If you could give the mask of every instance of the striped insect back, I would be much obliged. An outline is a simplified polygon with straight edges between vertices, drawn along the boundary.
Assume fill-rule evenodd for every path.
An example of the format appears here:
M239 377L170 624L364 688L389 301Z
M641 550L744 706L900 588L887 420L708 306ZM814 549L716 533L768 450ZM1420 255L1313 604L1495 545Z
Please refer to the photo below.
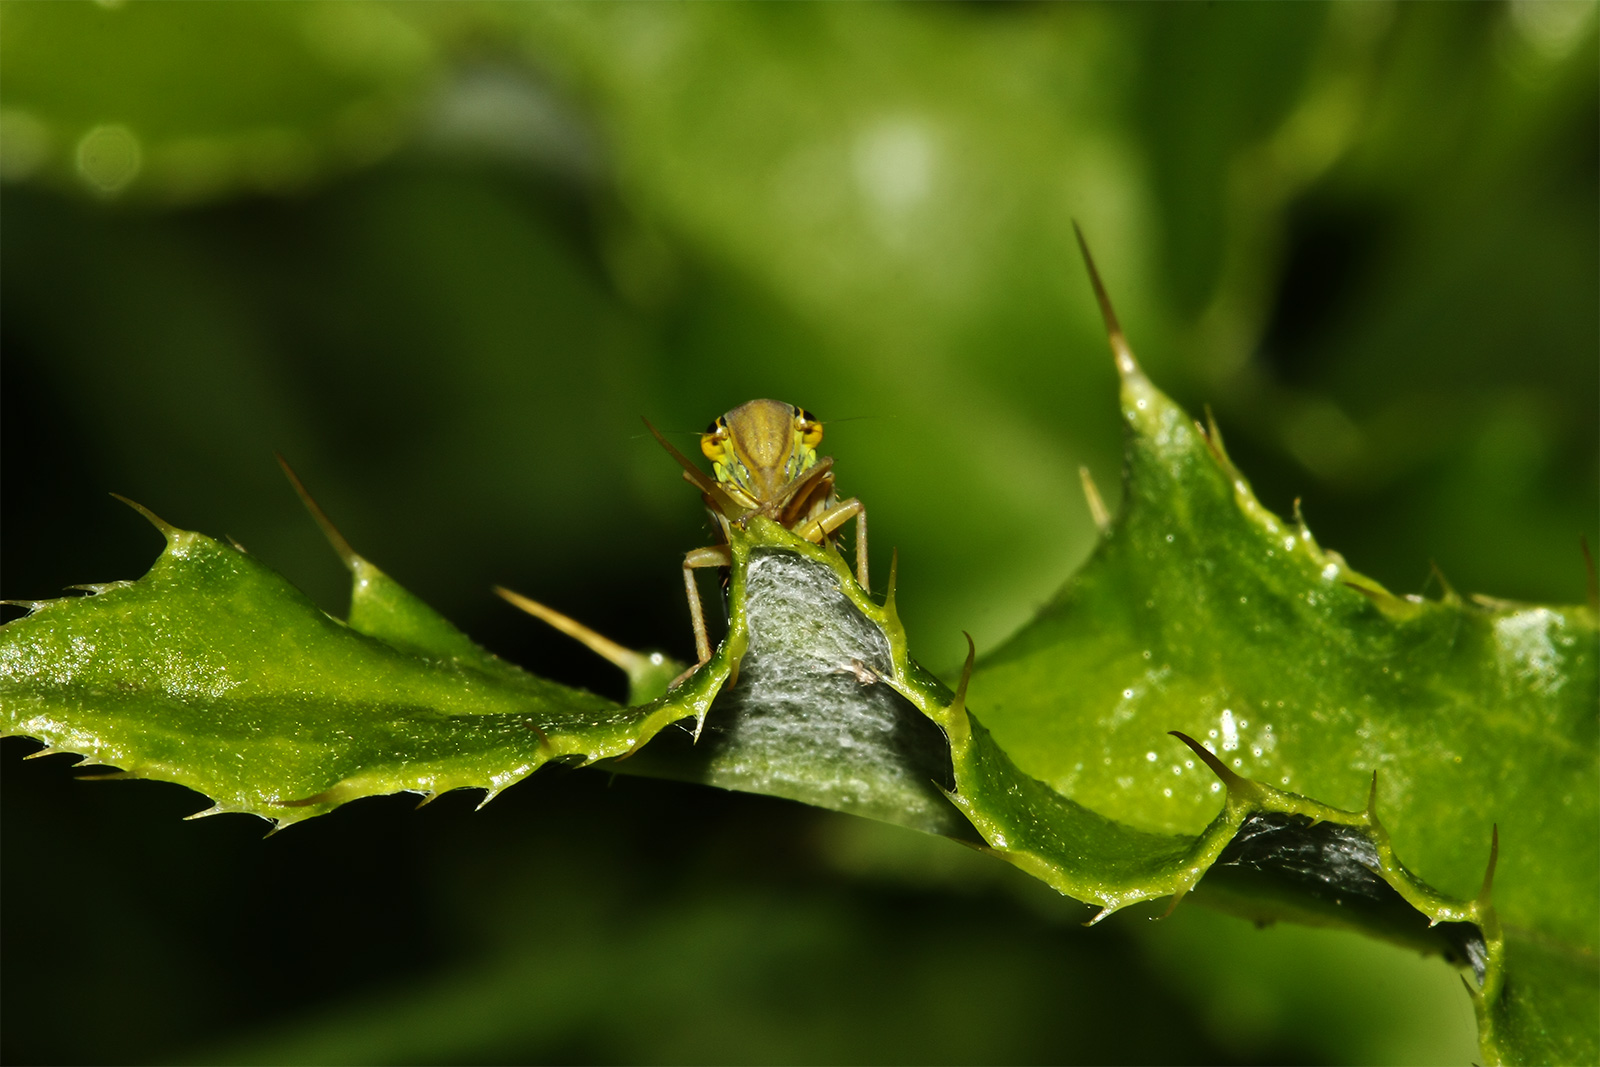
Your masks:
M713 473L731 497L746 507L755 508L777 501L784 488L817 463L816 449L823 437L822 423L801 408L774 400L758 399L739 406L713 422L702 436L701 451L713 463Z

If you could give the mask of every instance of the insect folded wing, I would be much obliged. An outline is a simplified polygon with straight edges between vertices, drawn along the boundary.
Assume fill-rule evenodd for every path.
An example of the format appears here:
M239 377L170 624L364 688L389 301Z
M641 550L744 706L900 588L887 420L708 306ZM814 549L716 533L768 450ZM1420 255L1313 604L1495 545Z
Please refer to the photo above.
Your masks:
M801 473L787 483L773 499L779 510L775 517L782 525L792 529L799 523L826 507L833 495L832 457L823 457L814 465Z

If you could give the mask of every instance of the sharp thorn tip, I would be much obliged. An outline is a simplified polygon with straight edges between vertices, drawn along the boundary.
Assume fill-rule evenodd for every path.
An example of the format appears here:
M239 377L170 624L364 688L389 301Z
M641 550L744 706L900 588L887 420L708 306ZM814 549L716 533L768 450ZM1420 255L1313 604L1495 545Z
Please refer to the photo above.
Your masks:
M178 532L177 528L168 523L143 505L129 498L118 493L112 492L111 496L140 514L155 527L170 541Z
M1092 519L1098 531L1103 534L1110 528L1111 520L1100 493L1087 465L1079 465L1080 479L1088 508Z
M361 560L359 556L311 495L301 480L281 453L274 452L274 456L297 494L343 563L353 572Z
M623 646L564 614L530 598L500 586L494 586L493 591L508 603L548 624L553 628L577 641L631 676L649 667L647 656Z
M1141 373L1118 320L1080 225L1074 220L1074 232L1101 312L1104 325L1118 371L1124 377L1130 377Z

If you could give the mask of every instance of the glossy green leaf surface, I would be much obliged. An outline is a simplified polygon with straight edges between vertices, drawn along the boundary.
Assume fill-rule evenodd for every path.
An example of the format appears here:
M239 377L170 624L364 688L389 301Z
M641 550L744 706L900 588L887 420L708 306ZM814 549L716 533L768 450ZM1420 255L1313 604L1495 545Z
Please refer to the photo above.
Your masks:
M0 640L6 728L127 773L179 782L214 800L208 812L249 811L282 826L367 795L480 787L492 795L551 760L626 758L673 720L695 720L674 742L615 768L769 793L961 838L977 838L997 853L1066 894L1103 909L1199 891L1222 907L1260 919L1293 919L1353 928L1450 957L1472 980L1485 1056L1497 1062L1570 1057L1595 1047L1574 1010L1594 987L1592 917L1580 895L1592 840L1562 808L1578 807L1594 768L1592 721L1585 717L1596 684L1590 611L1399 601L1262 509L1210 432L1198 428L1130 363L1124 368L1124 408L1131 432L1127 500L1096 558L1031 628L993 656L955 694L911 661L892 579L881 605L862 589L837 551L808 543L759 517L733 532L729 630L713 661L669 695L630 709L524 673L488 654L391 579L344 547L354 577L350 622L329 618L268 568L231 546L157 522L168 543L149 575L90 596L35 604ZM1479 765L1494 746L1469 748L1468 697L1509 703L1478 712L1505 756L1520 739L1504 735L1531 714L1551 725L1540 765L1555 799L1541 789L1495 816L1509 833L1541 829L1544 836L1504 866L1491 896L1470 883L1483 874L1487 848L1458 829L1474 810L1466 801L1439 803L1423 773L1402 777L1408 761L1427 767L1441 746L1465 748ZM1329 785L1336 806L1275 787L1262 771L1280 766L1278 784L1313 782L1379 752L1364 805ZM1109 673L1132 666L1136 676L1111 673L1109 713L1074 730L1066 712L1091 707ZM1246 716L1264 692L1299 696L1252 733ZM1164 735L1174 719L1208 742L1194 752ZM1341 699L1365 709L1361 724L1329 720L1332 702ZM1524 637L1531 618L1553 636L1532 651ZM1186 706L1226 705L1214 720L1183 717ZM1407 712L1385 733L1385 704ZM1201 787L1180 798L1164 776ZM1326 756L1292 761L1296 744ZM1110 772L1080 773L1098 755ZM1116 761L1142 770L1130 785ZM1384 793L1386 774L1409 787Z
M1295 493L1323 540L1394 590L1420 590L1430 556L1463 589L1557 604L1579 598L1579 530L1595 542L1594 5L518 5L0 3L0 177L7 181L5 596L53 597L62 583L141 574L139 542L102 526L98 491L116 487L212 530L237 532L327 611L341 598L264 458L292 451L394 573L488 647L540 673L620 697L482 593L506 581L642 647L687 648L674 554L693 544L698 511L630 438L639 412L690 429L731 403L764 394L876 418L828 432L844 488L872 504L880 590L890 544L905 563L901 607L924 661L947 666L1017 630L1096 543L1075 487L1080 462L1109 484L1117 452L1108 374L1071 263L1070 217L1087 223L1114 268L1163 387L1214 406L1262 500L1287 517ZM472 916L502 952L506 920L488 917L480 884L492 868L511 924L552 906L508 858L560 815L545 802L591 778L550 774L469 820L463 797L412 816L376 801L256 847L254 820L208 820L146 833L133 812L193 810L180 790L67 785L58 759L11 767L6 813L7 1058L171 1061L306 974L322 922L349 933L321 894L273 893L270 882L335 881L425 911L443 876L473 890L430 906ZM757 567L740 613L756 636L814 604L836 619L842 658L755 647L696 742L672 726L617 770L664 772L932 825L942 772L893 742L913 703L863 679L879 664L872 623L833 611L802 570L787 586ZM695 944L719 949L754 1011L608 1011L620 987L594 971L587 946L651 937L604 914L563 957L542 934L517 956L548 984L522 991L498 972L441 1012L373 1024L393 1048L431 1047L433 1060L708 1059L672 1051L672 1029L755 1062L783 1041L758 1040L761 990L737 918ZM1265 1062L1467 1062L1469 1053L1360 1054L1348 1034L1382 1047L1382 1012L1295 1000L1250 962L1253 943L1285 933L1237 929L1205 950L1169 956L1129 1004L1188 981L1229 1051L1148 1056ZM1024 1030L1070 1041L1142 1028L1134 1014L1087 1008L1056 977L1119 987L1079 954L1138 935L1152 946L1181 943L1188 902L1168 925L1125 917L1051 944L1041 973L991 943L1008 984L941 936L942 975L967 979L933 991L945 1022L982 1018L991 1058L1070 1062L1071 1052L1017 1052ZM1134 856L1188 849L1222 794L1164 728L1120 723L1113 751L1158 756L1146 804L1113 782L1088 782L1070 806L975 682L971 704L1005 743L974 768L1015 782L1075 826L1117 810ZM1562 957L1508 932L1510 1029L1582 1061L1561 1018L1586 1019L1591 981L1524 993ZM801 980L764 1020L828 1033L839 1053L799 1059L892 1059L898 1001L929 1014L922 986L861 997L854 1041L806 1001ZM608 1053L557 1042L485 1051L486 1015L560 1014L546 990L596 984L581 1031L628 1032ZM429 915L375 921L319 1004L430 963ZM349 875L289 858L327 840L340 861L449 824L458 838L504 826L503 849ZM564 852L571 878L656 884L694 869L697 851L630 847L633 869L608 867L618 834L640 830L624 811ZM1247 913L1335 921L1298 885L1260 882L1230 843L1193 894ZM350 628L431 660L477 651L449 626L362 615L409 599L393 582L358 587ZM1360 807L1370 759L1382 765L1379 809L1399 833L1422 812L1385 762L1382 729L1312 795ZM40 936L28 897L117 929L129 970L91 977L75 962L99 949L76 929ZM825 968L837 975L928 973L895 957L892 938ZM1481 810L1457 844L1451 889L1474 893L1488 819ZM289 936L212 937L221 900L279 922ZM1261 723L1231 702L1187 728L1217 748ZM809 814L732 839L805 855ZM1103 766L1087 724L1061 764L1082 781ZM237 981L195 983L197 930ZM1030 998L1078 1005L1025 1028L1005 1010ZM781 677L803 660L827 673L802 699ZM1400 990L1392 1026L1415 1035L1418 1001ZM778 810L762 801L695 800L725 813ZM1308 982L1327 961L1312 950L1288 973ZM1528 836L1506 832L1503 882Z
M490 797L554 759L579 763L627 754L675 719L702 714L727 672L719 660L667 699L628 709L600 697L540 679L489 655L369 563L358 557L350 624L329 617L269 568L235 547L161 524L167 547L145 578L96 588L90 596L37 603L28 617L7 624L0 639L0 691L5 733L37 737L53 750L84 754L87 763L113 765L126 775L179 782L212 798L210 813L246 812L285 826L364 796L411 790L427 797L461 787L485 789Z
M644 752L628 769L685 777L731 788L776 794L947 833L939 804L919 815L932 793L914 788L918 774L941 789L990 850L1072 897L1101 906L1100 918L1134 903L1200 891L1217 905L1261 921L1284 919L1350 928L1436 954L1462 968L1479 1015L1484 1052L1492 1062L1537 1060L1555 1046L1527 1022L1555 1009L1554 1034L1583 1048L1586 1037L1542 983L1539 967L1515 975L1511 985L1523 1001L1507 996L1506 942L1488 890L1455 896L1433 887L1401 858L1369 792L1364 808L1340 809L1236 775L1211 752L1188 755L1212 766L1220 811L1198 835L1147 830L1108 818L1025 773L966 710L966 681L954 694L911 661L891 588L880 606L859 587L839 553L804 542L766 520L752 519L746 530L734 530L729 596L732 628L723 648L740 647L753 677L740 679L709 712L707 730L722 730L725 741L702 748ZM880 712L884 689L937 724L949 746L946 762L932 758L934 745ZM1582 984L1582 972L1567 958L1563 978Z
M1054 793L1149 834L1195 833L1213 819L1224 784L1195 755L1173 747L1164 733L1177 728L1199 738L1230 772L1356 811L1377 775L1372 804L1398 857L1434 890L1464 901L1478 891L1492 827L1498 825L1503 850L1492 899L1515 945L1508 958L1533 960L1525 973L1509 962L1508 992L1483 1008L1485 1054L1515 1060L1585 1058L1600 1048L1592 1014L1552 1009L1551 1004L1595 1001L1600 924L1600 731L1594 609L1464 602L1446 587L1441 601L1395 597L1317 544L1302 521L1286 522L1263 509L1224 452L1217 432L1200 427L1129 364L1121 401L1130 433L1124 503L1093 558L1036 621L982 661L971 682L971 696L996 745ZM1030 853L1076 857L1082 848L1041 822L994 823L1034 832ZM1135 871L1162 857L1157 845L1130 843L1124 853ZM1028 809L1064 804L1043 794Z

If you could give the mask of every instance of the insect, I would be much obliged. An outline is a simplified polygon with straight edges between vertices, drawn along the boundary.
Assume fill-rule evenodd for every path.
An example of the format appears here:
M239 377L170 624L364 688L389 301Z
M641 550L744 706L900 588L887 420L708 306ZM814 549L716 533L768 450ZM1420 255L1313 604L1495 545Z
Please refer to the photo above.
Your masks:
M714 421L701 436L701 451L713 466L714 480L682 454L645 419L652 434L684 468L684 478L699 488L724 540L719 544L689 551L684 558L683 570L699 665L709 661L711 652L694 570L732 565L728 542L731 529L759 516L772 520L805 539L820 544L853 518L857 521L856 570L861 587L868 588L867 519L865 506L857 499L838 500L835 490L832 457L818 457L816 450L823 437L823 424L804 409L767 398L746 402Z

